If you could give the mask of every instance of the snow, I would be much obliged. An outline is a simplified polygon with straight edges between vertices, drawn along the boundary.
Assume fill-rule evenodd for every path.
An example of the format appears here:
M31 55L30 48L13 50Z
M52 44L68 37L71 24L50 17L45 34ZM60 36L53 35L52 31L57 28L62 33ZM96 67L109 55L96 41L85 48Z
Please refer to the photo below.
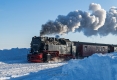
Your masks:
M40 70L42 70L48 69L60 66L66 63L31 63L27 62L27 55L29 51L30 50L25 48L23 49L14 48L10 50L0 50L0 80L4 80L8 79L12 80L16 80L16 78L18 79L19 77L19 80L23 80L21 79L25 77L23 76L35 74L36 73L40 71L41 73L41 75L43 71ZM46 72L44 70L44 73L42 74L44 74L48 72L50 72L50 70ZM56 69L53 71L57 70L59 69ZM27 80L29 80L28 78ZM49 73L48 74L49 75Z
M4 50L0 50L0 80L117 80L117 54L116 52L107 54L96 53L93 55L89 57L87 57L83 59L71 59L70 61L66 62L56 63L58 62L50 63L31 63L27 62L26 57L29 51L29 49L27 48L21 48L23 49L17 48L12 48L14 49Z
M58 77L57 78L57 80L67 80L65 79L70 80L88 80L86 79L91 80L117 80L117 53L112 53L110 54L103 55L101 54L95 54L87 58L80 60L71 60L67 63L69 64L64 65L62 69L62 74L67 74L66 76ZM49 80L52 80L56 79L56 77L53 78Z

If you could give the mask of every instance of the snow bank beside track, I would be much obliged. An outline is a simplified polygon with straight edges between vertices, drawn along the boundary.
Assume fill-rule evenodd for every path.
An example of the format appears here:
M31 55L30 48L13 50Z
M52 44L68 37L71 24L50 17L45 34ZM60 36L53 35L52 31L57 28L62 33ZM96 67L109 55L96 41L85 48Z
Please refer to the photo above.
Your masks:
M87 58L86 58L79 60L70 60L64 67L63 65L62 72L61 74L67 74L64 76L60 76L54 77L48 80L117 80L117 53L112 53L110 54L103 55L101 54L95 54Z
M27 62L27 55L29 51L29 48L11 48L13 49L8 49L0 50L0 62L11 63L25 62Z

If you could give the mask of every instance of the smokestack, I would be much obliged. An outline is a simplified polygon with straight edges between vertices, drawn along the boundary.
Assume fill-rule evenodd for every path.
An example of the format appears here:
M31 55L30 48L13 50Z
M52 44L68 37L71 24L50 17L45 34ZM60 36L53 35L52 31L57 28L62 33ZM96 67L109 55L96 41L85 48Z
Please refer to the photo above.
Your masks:
M40 34L43 35L51 35L62 34L60 35L66 34L70 32L82 32L85 34L83 35L89 36L96 35L105 36L109 34L110 33L114 35L117 35L117 9L116 7L112 7L109 11L105 11L101 6L100 4L92 3L89 6L89 11L90 9L91 13L79 10L74 11L69 13L65 16L63 15L59 15L55 21L49 21L46 23L42 25L42 29Z

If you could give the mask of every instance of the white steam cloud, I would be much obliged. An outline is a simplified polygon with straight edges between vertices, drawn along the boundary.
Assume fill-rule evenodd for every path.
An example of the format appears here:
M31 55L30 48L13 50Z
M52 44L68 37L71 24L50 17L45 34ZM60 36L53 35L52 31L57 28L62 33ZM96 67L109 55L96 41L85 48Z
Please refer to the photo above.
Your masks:
M117 35L117 8L115 7L110 8L110 10L109 11L105 11L101 6L100 4L92 3L89 6L89 10L93 12L91 13L87 12L79 10L78 10L68 13L68 15L64 16L63 15L59 15L57 19L54 21L49 21L45 24L42 25L42 29L40 35L44 35L61 34L61 35L65 34L69 32L79 32L81 31L85 34L83 35L89 36L96 35L100 34L98 35L104 36L108 35L110 33L114 35Z

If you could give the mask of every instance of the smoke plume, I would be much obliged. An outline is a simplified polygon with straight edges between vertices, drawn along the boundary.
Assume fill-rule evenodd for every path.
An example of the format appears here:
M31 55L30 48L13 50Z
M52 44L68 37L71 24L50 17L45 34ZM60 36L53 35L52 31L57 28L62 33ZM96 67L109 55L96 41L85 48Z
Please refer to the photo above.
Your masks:
M71 32L82 32L85 34L83 35L89 36L96 35L105 36L111 33L111 34L116 35L117 35L117 8L115 7L110 8L110 10L109 11L105 11L101 6L100 4L92 3L89 6L89 11L90 9L91 13L79 10L74 11L69 13L65 16L63 15L59 15L55 21L49 21L45 24L42 25L42 29L41 30L40 35L44 35L61 34L61 35Z

